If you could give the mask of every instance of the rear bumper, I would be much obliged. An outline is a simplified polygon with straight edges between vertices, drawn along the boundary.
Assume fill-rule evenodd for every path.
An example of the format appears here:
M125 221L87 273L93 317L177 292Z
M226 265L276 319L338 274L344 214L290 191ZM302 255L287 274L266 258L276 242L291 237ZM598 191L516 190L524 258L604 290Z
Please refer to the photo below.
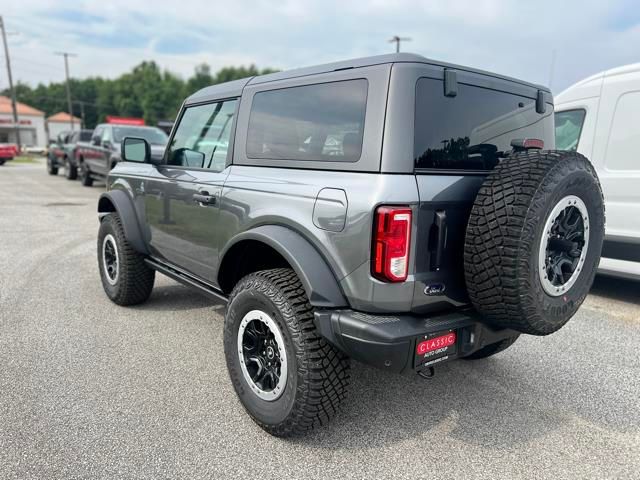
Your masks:
M320 310L315 312L314 322L320 334L336 347L355 360L386 370L400 373L410 371L421 371L435 364L467 356L486 346L517 334L514 330L494 329L480 322L478 314L472 310L458 311L427 317L421 317L410 315L384 315L370 314L348 310ZM432 361L418 360L416 356L416 347L421 340L437 334L444 334L452 331L456 331L456 341L454 353L442 355Z

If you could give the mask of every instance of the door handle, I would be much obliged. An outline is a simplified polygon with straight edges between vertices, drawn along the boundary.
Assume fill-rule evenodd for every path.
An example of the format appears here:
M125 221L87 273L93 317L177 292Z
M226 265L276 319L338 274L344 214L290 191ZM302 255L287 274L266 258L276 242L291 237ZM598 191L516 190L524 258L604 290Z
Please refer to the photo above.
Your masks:
M208 206L212 206L216 204L217 200L215 195L211 195L207 192L202 191L204 192L193 194L193 199L197 202L202 205Z
M446 249L447 227L447 218L445 210L439 210L435 212L435 224L437 231L437 235L435 255L435 260L433 266L433 270L438 271L440 270L442 262L442 258L445 247Z

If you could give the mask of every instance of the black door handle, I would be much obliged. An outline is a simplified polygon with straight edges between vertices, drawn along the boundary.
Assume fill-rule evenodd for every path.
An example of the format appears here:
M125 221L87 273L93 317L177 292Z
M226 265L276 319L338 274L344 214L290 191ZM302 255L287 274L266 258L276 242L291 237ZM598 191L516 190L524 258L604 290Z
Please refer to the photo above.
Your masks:
M435 212L435 224L437 231L437 241L435 255L434 270L439 271L441 267L442 263L442 258L445 247L446 249L447 227L447 218L445 210L439 210Z
M215 195L211 195L210 196L208 192L202 192L197 194L193 194L193 198L194 200L202 205L205 205L210 206L215 205L217 200Z

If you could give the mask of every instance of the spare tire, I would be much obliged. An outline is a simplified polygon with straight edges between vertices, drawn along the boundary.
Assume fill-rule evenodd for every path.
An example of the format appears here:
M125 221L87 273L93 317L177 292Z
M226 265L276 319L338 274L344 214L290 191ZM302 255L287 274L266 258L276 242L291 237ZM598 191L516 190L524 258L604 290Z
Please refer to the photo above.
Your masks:
M487 176L474 202L466 232L464 254L465 279L471 302L489 324L529 334L546 335L558 330L573 316L584 300L593 282L602 249L605 217L602 191L594 168L585 157L575 152L529 150L512 154L504 160Z

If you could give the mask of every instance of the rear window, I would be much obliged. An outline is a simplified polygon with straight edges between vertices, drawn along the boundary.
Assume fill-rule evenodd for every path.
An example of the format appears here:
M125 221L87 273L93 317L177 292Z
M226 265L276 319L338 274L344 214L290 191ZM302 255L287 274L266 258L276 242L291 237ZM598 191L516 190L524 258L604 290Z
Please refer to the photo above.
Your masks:
M287 160L332 161L357 162L361 155L368 84L364 79L353 80L302 86L256 93L253 97L247 135L247 154L248 158Z
M414 164L416 169L461 170L490 170L496 165L505 151L511 150L510 140L524 138L545 138L542 126L544 115L536 112L535 99L490 89L459 83L456 97L444 96L442 80L422 78L417 81L416 100L414 150Z
M560 150L576 151L578 147L580 136L586 113L585 109L576 109L574 110L568 110L555 113L555 128L556 148Z

